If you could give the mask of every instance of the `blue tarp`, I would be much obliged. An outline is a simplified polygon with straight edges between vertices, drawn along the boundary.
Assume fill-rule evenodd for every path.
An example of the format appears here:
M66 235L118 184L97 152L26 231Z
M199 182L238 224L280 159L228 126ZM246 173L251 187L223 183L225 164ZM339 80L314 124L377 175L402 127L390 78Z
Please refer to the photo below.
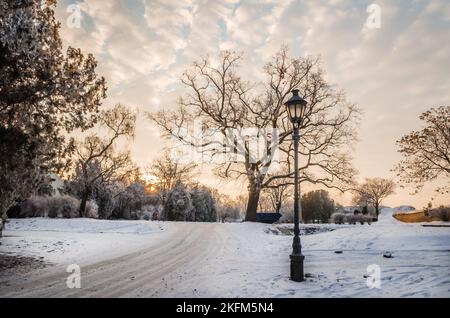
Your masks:
M264 223L272 224L276 222L280 219L282 215L279 213L257 213L257 222Z

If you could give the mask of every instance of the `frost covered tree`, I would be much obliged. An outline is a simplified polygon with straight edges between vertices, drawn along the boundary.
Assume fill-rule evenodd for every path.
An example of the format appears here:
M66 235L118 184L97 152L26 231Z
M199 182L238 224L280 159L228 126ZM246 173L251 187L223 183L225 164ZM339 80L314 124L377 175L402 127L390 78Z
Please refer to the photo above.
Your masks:
M99 183L108 184L124 180L135 174L136 168L131 160L129 151L118 152L115 148L118 141L122 138L130 138L134 136L136 116L131 110L124 106L119 104L113 108L101 112L98 129L106 129L106 136L102 138L97 134L92 134L88 136L81 142L74 142L74 156L70 159L71 165L74 170L70 179L74 185L79 189L79 196L81 201L80 208L80 216L84 215L87 201L92 197L95 186Z
M60 169L61 160L71 149L64 136L76 129L84 130L91 127L96 120L98 108L105 95L106 87L104 78L98 77L95 70L97 65L93 55L84 55L80 50L69 47L65 54L62 49L62 43L59 33L60 24L56 21L53 9L57 1L9 0L0 2L0 125L2 131L2 143L13 143L1 146L11 150L9 154L0 158L2 185L0 214L5 218L5 213L16 200L26 198L33 189L30 185L34 185L36 180L42 180L49 172ZM11 138L14 134L18 138Z
M312 221L319 221L326 224L335 210L335 203L330 197L328 192L324 190L317 190L306 193L302 197L301 203L302 207L302 216L305 223L308 223Z
M218 221L224 222L229 221L234 221L241 220L244 210L246 199L241 196L237 198L233 198L228 195L221 193L216 189L211 189L214 200L216 204L217 215Z
M144 206L150 203L151 199L149 194L146 189L145 185L141 182L134 182L128 186L115 197L116 204L113 213L113 217L117 219L136 219L137 215L136 213L142 210Z
M194 209L191 215L190 221L201 222L217 222L217 214L216 203L213 197L211 190L203 186L193 188L190 192Z
M163 218L167 221L187 221L191 219L193 214L194 208L191 195L189 190L182 184L178 184L175 188L171 190L167 193L167 197L164 204Z
M357 187L354 191L355 195L354 200L356 202L365 202L366 206L370 205L374 207L376 212L376 216L378 217L380 213L380 207L383 200L395 193L395 189L396 185L392 180L380 178L375 178L373 179L366 179L365 183Z
M447 181L447 185L436 190L440 193L450 193L450 110L450 106L442 106L423 113L419 118L427 124L421 131L414 131L407 135L397 142L400 148L399 151L402 155L402 159L395 169L401 181L405 185L411 185L415 187L416 193L422 188L424 184L442 177Z
M189 184L192 180L193 172L197 166L195 163L186 164L181 162L170 154L167 150L161 157L155 160L147 170L148 174L156 177L156 184L161 200L164 204L168 191L172 190L179 184Z
M224 154L240 154L243 160L224 160L215 164L217 174L221 177L231 179L245 178L248 184L246 221L255 221L261 191L272 184L276 178L285 178L293 175L292 169L289 174L267 177L275 152L280 147L282 165L293 157L292 136L292 126L287 117L284 104L290 96L293 89L298 88L309 103L306 113L308 118L300 128L302 137L300 150L301 164L300 170L301 182L308 182L342 190L347 189L356 172L353 168L346 147L352 144L356 131L353 124L358 117L358 109L346 100L345 94L326 81L318 59L314 58L290 58L287 48L282 48L266 65L262 71L265 79L262 83L246 83L239 74L239 68L242 62L242 55L228 51L223 52L216 63L207 57L194 62L192 68L183 74L182 81L188 92L180 100L179 108L172 111L165 110L155 114L150 114L150 118L161 128L167 137L174 138L185 145L192 146L197 152L210 158L216 158ZM260 153L268 154L259 159L248 142L238 142L235 137L231 141L228 134L230 129L241 133L246 128L255 128L261 133L268 135L267 142ZM223 142L214 140L197 143L186 133L185 126L191 126L196 119L203 121L203 131L214 129L220 134ZM275 130L280 130L277 139Z
M0 126L0 217L1 221L0 232L0 236L6 221L6 211L15 204L17 198L22 198L26 197L32 192L35 185L42 181L43 175L36 166L36 160L38 148L34 140L28 135L22 133L19 129L12 128L6 129Z

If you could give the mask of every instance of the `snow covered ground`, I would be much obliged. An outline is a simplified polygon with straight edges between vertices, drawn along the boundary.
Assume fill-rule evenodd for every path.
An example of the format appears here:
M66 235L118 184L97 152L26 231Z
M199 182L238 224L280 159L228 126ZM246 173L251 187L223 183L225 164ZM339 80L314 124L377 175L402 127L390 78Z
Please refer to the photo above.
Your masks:
M41 272L31 273L26 277L10 277L3 280L4 287L0 288L0 296L75 297L255 297L450 297L450 228L426 228L418 224L403 224L392 218L393 209L385 209L378 224L359 226L328 226L326 231L302 237L307 279L303 284L289 281L289 257L293 237L274 234L273 226L249 223L233 224L209 224L76 220L53 220L37 219L13 221L8 227L0 253L18 253L25 256L42 256L56 265ZM66 275L64 267L74 262L82 266L82 289L70 291L65 284ZM366 281L375 282L367 275L375 273L367 270L370 265L380 269L380 288L369 288ZM392 254L394 258L384 258L386 250Z
M111 221L88 219L60 219L33 218L29 219L13 219L7 225L7 229L4 233L5 238L1 240L0 254L13 254L23 256L44 257L45 261L56 264L67 264L78 263L83 264L96 262L133 252L148 246L149 240L157 233L164 231L164 223L157 222L135 221Z

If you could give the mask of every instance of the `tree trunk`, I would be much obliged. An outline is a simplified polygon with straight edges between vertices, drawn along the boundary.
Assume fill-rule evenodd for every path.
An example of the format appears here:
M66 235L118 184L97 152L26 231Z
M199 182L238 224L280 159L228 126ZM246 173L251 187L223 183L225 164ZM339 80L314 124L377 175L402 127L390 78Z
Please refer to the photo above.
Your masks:
M261 190L251 187L250 191L249 189L249 194L247 207L246 214L246 219L244 219L248 222L256 222L257 220L257 212L260 195Z
M376 211L377 221L379 218L379 213L380 215L379 208L379 203L376 203L375 206Z
M6 221L7 219L6 212L0 211L0 238L2 238L2 233L5 226Z
M280 213L282 206L282 205L281 201L277 203L276 206L276 213Z
M89 198L90 191L86 189L83 193L81 198L80 207L79 214L80 212L80 217L83 218L85 214L86 210L87 202Z

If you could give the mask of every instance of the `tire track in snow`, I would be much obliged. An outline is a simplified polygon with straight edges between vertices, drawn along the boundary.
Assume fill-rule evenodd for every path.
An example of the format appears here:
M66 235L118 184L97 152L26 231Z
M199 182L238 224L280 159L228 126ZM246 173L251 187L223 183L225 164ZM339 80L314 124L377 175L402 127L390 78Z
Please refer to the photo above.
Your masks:
M167 231L167 235L160 239L160 244L117 258L82 267L81 289L67 289L66 282L68 275L63 267L55 267L37 278L18 285L12 285L2 289L2 297L55 297L59 298L66 297L121 297L129 295L135 295L141 297L148 297L164 290L166 284L161 279L176 272L184 272L204 261L208 256L210 257L220 249L222 244L220 228L217 224L178 224Z

